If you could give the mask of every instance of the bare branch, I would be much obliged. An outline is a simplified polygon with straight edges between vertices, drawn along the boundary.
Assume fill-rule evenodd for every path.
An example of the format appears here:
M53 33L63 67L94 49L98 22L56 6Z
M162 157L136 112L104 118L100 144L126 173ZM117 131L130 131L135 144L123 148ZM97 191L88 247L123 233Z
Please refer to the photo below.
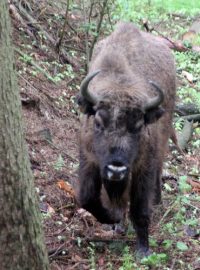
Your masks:
M89 65L89 40L88 29L86 29L85 34L85 44L86 60L86 73ZM83 0L83 6L84 22L86 25L87 21L86 10L85 5Z
M62 29L60 29L60 31L58 35L59 38L55 46L56 46L56 49L59 55L60 51L60 50L64 36L64 35L66 28L68 20L69 4L69 0L67 0L67 4L66 8L65 17L64 23Z
M100 14L99 22L98 22L96 31L96 35L94 35L94 37L92 41L89 53L89 59L90 61L93 52L94 46L99 36L100 31L103 19L105 12L105 11L107 4L108 0L104 0L103 3L102 8Z

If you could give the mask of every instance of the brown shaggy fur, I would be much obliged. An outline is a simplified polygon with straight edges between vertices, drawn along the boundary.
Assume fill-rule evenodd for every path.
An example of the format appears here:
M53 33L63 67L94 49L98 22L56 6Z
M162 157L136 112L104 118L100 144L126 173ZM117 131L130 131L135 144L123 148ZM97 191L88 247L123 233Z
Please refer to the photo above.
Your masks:
M102 70L89 84L89 91L99 97L100 102L93 107L94 112L90 114L86 111L81 120L80 147L80 188L78 196L80 204L94 215L99 221L110 223L118 221L123 217L126 204L130 200L130 217L137 232L138 246L139 251L148 254L148 231L150 212L150 206L155 197L157 202L160 200L160 181L164 157L172 126L172 116L175 98L175 79L176 75L174 63L170 50L151 35L140 31L131 23L119 23L113 33L96 45L90 65L90 73L98 70ZM103 182L103 165L110 156L112 149L120 149L130 162L130 172L126 180L120 184ZM149 81L155 82L164 92L164 101L159 108L143 114L142 108L156 93ZM94 126L97 121L103 125L103 131L96 131ZM162 106L165 112L162 116L158 113ZM82 104L92 107L86 100ZM133 127L129 131L129 125ZM129 115L133 116L132 121Z

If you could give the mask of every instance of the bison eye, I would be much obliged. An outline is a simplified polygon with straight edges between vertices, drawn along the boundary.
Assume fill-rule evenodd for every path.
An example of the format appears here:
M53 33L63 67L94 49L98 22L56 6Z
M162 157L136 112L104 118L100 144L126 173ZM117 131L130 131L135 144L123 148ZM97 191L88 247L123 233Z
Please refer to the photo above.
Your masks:
M132 133L139 133L144 124L144 118L143 114L140 110L136 109L132 109L134 110L132 112L128 114L127 121L127 127L129 132Z
M139 133L144 123L143 119L136 121L128 121L128 127L127 127L129 132L134 134Z
M103 131L104 127L105 128L107 124L107 113L103 110L98 110L95 115L94 122L94 127L96 131Z

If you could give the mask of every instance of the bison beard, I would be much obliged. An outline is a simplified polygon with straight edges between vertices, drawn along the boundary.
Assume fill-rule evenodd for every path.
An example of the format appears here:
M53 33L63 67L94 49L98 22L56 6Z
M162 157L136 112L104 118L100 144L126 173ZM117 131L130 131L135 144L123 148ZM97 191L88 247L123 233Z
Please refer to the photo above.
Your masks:
M78 100L84 115L81 120L80 145L80 166L79 171L80 185L78 195L78 200L81 206L90 212L102 223L112 224L120 221L123 217L129 201L130 209L130 217L137 234L137 249L143 256L149 253L148 231L150 221L151 205L161 201L161 177L163 161L168 139L172 129L172 114L174 106L175 92L175 70L173 58L168 48L158 42L153 37L149 38L147 33L140 32L132 23L120 23L111 35L96 45L90 65L90 71L87 77L83 80Z

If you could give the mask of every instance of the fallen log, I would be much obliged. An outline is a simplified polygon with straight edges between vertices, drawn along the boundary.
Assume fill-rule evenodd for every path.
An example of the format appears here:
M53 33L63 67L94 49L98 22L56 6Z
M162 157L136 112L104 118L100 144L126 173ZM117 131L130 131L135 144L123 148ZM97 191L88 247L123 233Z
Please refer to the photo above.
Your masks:
M193 115L188 115L182 116L181 115L181 119L186 120L190 122L192 121L195 122L200 122L200 114L191 114ZM178 117L173 120L177 121L179 118L180 120L180 117Z
M191 103L187 103L189 104L176 104L175 109L174 111L178 114L182 116L190 115L195 114L200 114L200 109L196 106L198 105Z
M170 49L181 52L192 51L198 53L200 53L200 46L193 46L189 47L185 46L183 42L181 41L174 41L169 38L165 36L153 27L150 27L148 22L147 20L143 20L142 22L143 26L146 30L148 32L154 32L158 34L158 36L155 36L159 43L160 42L165 43Z
M200 46L192 46L191 44L191 47L186 47L183 42L179 41L174 41L163 35L156 30L154 28L153 32L154 31L160 35L156 37L159 42L162 42L166 44L170 49L180 52L192 51L198 53L200 53Z

